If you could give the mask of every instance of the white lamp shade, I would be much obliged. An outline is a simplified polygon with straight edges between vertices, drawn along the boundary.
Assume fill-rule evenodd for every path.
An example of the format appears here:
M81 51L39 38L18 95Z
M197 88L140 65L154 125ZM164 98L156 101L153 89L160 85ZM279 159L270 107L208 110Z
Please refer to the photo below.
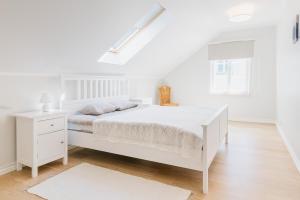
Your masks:
M52 103L52 96L47 93L43 93L41 97L40 102L41 103L47 104L48 103Z

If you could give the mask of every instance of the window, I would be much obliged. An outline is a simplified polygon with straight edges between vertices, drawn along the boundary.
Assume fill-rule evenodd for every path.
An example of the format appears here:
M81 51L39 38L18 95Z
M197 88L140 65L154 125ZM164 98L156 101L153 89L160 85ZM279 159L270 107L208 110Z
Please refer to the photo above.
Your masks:
M211 60L211 83L210 92L213 94L218 94L239 95L249 95L250 91L250 80L251 64L252 58L243 58L241 59L216 60Z
M120 65L124 65L137 53L157 35L166 25L169 20L169 14L164 7L162 7L159 3L155 3L152 7L146 15L145 15L131 28L113 45L104 53L98 61L99 62Z

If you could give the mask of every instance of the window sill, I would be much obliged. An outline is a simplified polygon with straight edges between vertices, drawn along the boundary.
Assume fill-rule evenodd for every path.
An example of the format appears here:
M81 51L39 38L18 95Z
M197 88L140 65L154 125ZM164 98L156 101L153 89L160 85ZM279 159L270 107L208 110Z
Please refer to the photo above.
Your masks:
M208 94L215 96L225 96L240 97L250 97L250 93L215 93L211 92Z

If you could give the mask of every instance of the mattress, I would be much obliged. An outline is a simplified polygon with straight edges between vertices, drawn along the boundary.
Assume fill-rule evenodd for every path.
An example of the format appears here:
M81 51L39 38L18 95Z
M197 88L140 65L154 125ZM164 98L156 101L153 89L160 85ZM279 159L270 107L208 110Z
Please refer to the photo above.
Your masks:
M91 116L78 114L76 115L72 115L68 117L68 130L81 131L79 132L93 133L93 121L95 120L96 116Z
M181 156L190 157L194 151L199 152L202 147L203 130L201 125L211 119L220 108L187 107L182 106L178 107L146 106L148 107L140 107L123 111L118 111L98 116L78 115L69 116L69 129L93 134L93 135L99 139L109 141L107 142L134 144L156 148L161 150L180 154Z
M147 107L149 107L149 105L140 105L137 107L121 111L117 111L97 116L89 115L85 115L81 114L78 112L69 116L68 117L68 130L71 130L83 132L92 134L93 132L93 122L98 119L104 119L109 117L136 110L143 109Z

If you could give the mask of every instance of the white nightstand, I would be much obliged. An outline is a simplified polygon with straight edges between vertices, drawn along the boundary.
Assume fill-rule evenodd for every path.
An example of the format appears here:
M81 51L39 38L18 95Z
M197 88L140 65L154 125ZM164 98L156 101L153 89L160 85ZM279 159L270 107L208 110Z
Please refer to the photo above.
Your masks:
M17 144L17 171L23 170L22 169L23 164L32 168L32 177L36 177L38 174L38 167L45 164L61 158L63 158L63 164L67 164L68 160L68 152L67 129L66 113L60 111L56 111L44 112L39 111L35 112L31 112L16 114L16 122Z

